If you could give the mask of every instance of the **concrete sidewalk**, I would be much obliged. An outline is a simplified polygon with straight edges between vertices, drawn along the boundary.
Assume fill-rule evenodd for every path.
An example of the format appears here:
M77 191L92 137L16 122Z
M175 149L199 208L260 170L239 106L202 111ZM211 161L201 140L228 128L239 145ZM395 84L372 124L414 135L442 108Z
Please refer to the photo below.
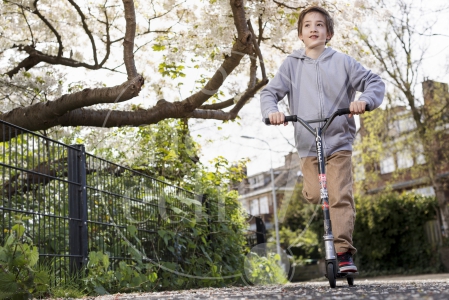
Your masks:
M369 277L359 277L355 279L358 281L366 281L364 280L373 281L411 281L432 280L449 280L449 273L440 273L436 274L432 274L414 275L393 275L389 276Z

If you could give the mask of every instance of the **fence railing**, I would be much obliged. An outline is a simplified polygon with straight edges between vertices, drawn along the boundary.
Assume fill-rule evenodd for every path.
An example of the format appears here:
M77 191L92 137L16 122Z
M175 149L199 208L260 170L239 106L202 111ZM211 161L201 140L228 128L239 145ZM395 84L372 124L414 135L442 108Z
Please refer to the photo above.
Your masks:
M158 236L158 231L161 227L170 230L182 231L178 210L195 214L200 218L204 205L207 215L211 202L205 197L156 179L142 173L86 153L83 145L67 145L49 138L26 130L0 120L0 172L2 188L0 192L0 244L4 244L14 222L14 217L21 216L26 225L26 233L39 250L40 259L51 265L62 274L69 274L80 269L87 261L89 251L100 251L108 254L112 261L129 259L129 240L134 239L145 252L146 256L152 259L177 260L176 252L153 248L152 243ZM254 244L265 242L265 231L262 220L256 220L257 230L248 234L248 244Z

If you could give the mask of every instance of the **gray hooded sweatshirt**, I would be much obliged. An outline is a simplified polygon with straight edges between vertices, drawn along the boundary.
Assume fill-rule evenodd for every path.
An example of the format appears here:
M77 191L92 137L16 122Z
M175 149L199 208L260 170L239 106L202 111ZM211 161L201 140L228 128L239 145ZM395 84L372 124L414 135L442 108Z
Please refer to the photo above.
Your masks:
M305 120L310 120L328 117L336 110L340 108L348 108L355 97L356 91L362 92L359 99L367 102L371 110L378 107L383 101L385 90L385 85L379 76L366 69L359 63L349 56L338 52L328 46L317 60L306 57L304 49L296 50L285 59L275 76L263 90L260 96L262 116L266 119L270 113L278 112L277 102L281 100L287 95L289 104L290 114L295 115ZM352 151L352 144L355 137L356 127L354 119L345 115L336 117L323 136L324 154L328 156L338 151L347 150ZM316 156L315 137L299 123L294 122L296 147L300 157L311 156Z

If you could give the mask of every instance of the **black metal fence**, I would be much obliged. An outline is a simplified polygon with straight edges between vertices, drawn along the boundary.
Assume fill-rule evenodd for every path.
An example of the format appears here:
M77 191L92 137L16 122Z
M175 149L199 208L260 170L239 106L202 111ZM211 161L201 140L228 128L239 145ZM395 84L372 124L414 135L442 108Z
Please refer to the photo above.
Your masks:
M86 153L83 145L67 145L4 122L0 121L0 172L2 187L0 191L0 244L3 244L13 225L15 217L21 216L26 225L26 234L38 247L41 261L47 261L57 273L68 274L81 268L87 261L89 251L100 251L108 254L111 260L119 260L130 259L128 241L133 239L138 241L139 246L146 249L145 254L150 258L176 259L173 253L152 247L152 241L157 238L159 228L179 230L180 215L175 210L180 210L201 216L202 206L210 207L209 201L204 197L158 180L134 170ZM263 223L257 222L259 233L250 232L248 236L249 245L265 242L265 233Z

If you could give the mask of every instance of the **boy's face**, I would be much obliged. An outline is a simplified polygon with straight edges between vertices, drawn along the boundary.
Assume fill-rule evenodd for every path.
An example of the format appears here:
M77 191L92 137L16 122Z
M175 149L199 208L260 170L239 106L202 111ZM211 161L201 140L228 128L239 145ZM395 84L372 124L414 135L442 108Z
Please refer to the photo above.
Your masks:
M304 43L306 47L310 49L318 47L324 47L326 43L326 40L330 40L332 36L327 32L326 21L325 17L321 13L317 12L310 12L305 15L299 37Z

